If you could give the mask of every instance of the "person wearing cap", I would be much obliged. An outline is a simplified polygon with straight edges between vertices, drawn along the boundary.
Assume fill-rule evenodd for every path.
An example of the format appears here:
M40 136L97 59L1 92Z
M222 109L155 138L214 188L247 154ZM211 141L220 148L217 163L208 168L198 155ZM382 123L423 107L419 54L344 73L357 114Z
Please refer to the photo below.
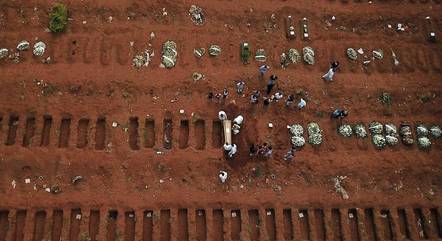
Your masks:
M227 181L228 176L227 172L222 170L219 172L219 177L221 182L224 183L225 183L226 179Z
M347 111L343 109L337 109L331 113L331 118L334 119L341 118L341 119L347 116L348 116L348 111Z
M326 74L322 76L322 78L328 81L333 81L333 77L339 66L339 62L338 61L334 61L336 62L331 63L329 70Z
M301 98L298 104L298 109L303 109L306 105L306 101L302 98Z
M218 113L219 117L219 118L222 122L223 121L227 119L227 116L225 112L223 111L219 111L219 115Z
M235 124L241 125L244 119L242 115L238 115L233 121L233 123L237 123Z
M267 92L266 92L268 96L271 92L271 91L276 83L276 80L279 78L275 75L271 75L269 79L269 81L267 85Z
M294 97L293 95L289 95L286 101L285 100L285 105L286 107L290 107L292 105L294 101Z
M270 67L266 65L263 65L259 67L260 79L261 80L263 80L265 74L268 70L269 68L270 70Z
M236 144L233 144L231 149L228 154L231 159L235 153L236 155L237 149L237 148Z

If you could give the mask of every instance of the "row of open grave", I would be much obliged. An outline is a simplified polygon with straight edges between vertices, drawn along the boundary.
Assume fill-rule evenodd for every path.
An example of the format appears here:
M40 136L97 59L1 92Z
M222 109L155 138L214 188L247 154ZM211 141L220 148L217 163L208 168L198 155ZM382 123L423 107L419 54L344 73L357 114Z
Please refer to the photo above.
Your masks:
M136 240L145 241L159 240L164 241L176 240L183 241L193 240L204 241L228 241L251 240L255 241L300 240L404 240L430 239L434 240L442 238L441 215L440 208L311 208L300 209L295 208L252 207L239 209L221 208L165 208L160 210L94 209L89 208L59 209L10 209L0 210L0 241L17 241L30 240L37 241L50 240L54 241L67 240L73 241L84 240L132 241Z
M409 146L413 145L415 141L413 138L413 128L411 124L407 123L401 123L399 127L392 123L387 123L383 124L377 121L371 121L368 126L368 131L363 123L358 123L353 125L347 124L343 124L338 127L338 133L344 137L349 138L352 136L359 138L367 138L370 132L372 142L378 149L382 149L388 145L390 146L394 146L398 144L399 140L405 145ZM418 123L415 127L415 132L416 142L420 149L429 149L432 144L431 139L434 140L439 139L442 135L442 129L437 125L431 125L431 127ZM294 147L300 148L305 145L304 128L299 124L294 124L287 127L291 135L291 142ZM317 123L313 122L307 124L308 142L313 145L320 145L323 139L322 134L323 132Z

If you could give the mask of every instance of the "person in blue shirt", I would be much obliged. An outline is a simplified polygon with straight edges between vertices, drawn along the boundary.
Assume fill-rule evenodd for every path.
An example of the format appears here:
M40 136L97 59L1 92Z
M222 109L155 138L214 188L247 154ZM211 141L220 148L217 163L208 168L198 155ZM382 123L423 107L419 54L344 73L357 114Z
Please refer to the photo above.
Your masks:
M263 80L263 78L268 69L270 69L270 67L266 65L263 65L259 67L260 76L260 80Z
M348 116L348 111L341 109L337 109L331 113L331 118L334 119L341 118L341 119L347 116Z

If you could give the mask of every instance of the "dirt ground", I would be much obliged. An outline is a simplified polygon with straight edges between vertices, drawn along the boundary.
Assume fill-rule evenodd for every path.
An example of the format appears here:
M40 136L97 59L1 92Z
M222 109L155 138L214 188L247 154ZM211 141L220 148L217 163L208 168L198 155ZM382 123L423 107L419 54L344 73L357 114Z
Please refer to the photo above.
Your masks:
M275 206L320 207L398 207L402 206L439 207L442 202L442 152L440 139L431 138L431 150L423 151L415 145L409 147L402 144L377 151L370 139L344 138L336 131L340 123L363 123L367 127L372 120L399 125L403 120L412 124L441 125L442 109L442 42L430 43L426 38L430 30L442 37L442 7L438 1L357 1L309 0L291 1L261 0L131 1L127 0L63 1L68 5L70 20L66 33L53 34L46 31L52 1L0 1L0 48L14 49L21 40L29 40L32 45L40 39L48 45L44 57L34 57L31 49L21 54L20 64L7 59L0 60L0 133L0 209L28 209L76 207L105 207L128 210L180 207L230 208ZM309 122L317 122L323 131L324 141L318 148L308 144L297 152L293 162L284 162L283 157L291 145L287 125L299 123L306 127ZM284 107L284 100L264 108L261 101L256 105L249 104L251 91L258 90L264 95L267 79L271 73L279 76L275 91L296 95L296 103L302 95L308 105L302 110ZM230 119L241 113L245 120L240 134L232 138L240 150L230 160L223 154L221 124L217 119L219 110L225 110ZM246 66L240 61L239 44L247 41L251 46L253 56L257 48L265 48L271 68L262 82L258 78L258 66L264 64L253 59ZM281 68L279 55L290 48L300 49L310 45L315 51L315 65L291 64L285 69ZM298 27L296 40L288 40L285 35L284 18L291 14L297 23L304 17L308 18L310 38L303 41ZM167 40L174 40L178 46L177 65L171 69L160 68L161 45ZM364 49L366 55L379 48L384 51L384 58L363 66L361 54L356 61L349 60L344 52L350 47ZM274 151L269 159L248 156L248 147L251 143L260 144L271 143ZM153 49L155 54L149 66L137 69L132 66L132 58L146 49ZM217 43L222 49L220 56L196 58L192 51L200 46L206 48ZM203 7L205 19L203 26L194 26L187 9L193 4ZM332 60L342 63L332 83L321 79ZM350 197L345 200L336 192L332 177L344 176L343 185ZM342 121L330 120L329 115L337 107L349 110L349 116ZM231 93L224 101L216 102L207 99L207 92L221 93L224 87ZM391 107L381 104L379 97L384 91L392 95ZM235 93L235 83L240 80L246 81L245 95ZM230 176L224 185L218 179L218 170L226 170ZM56 185L62 190L57 194L49 193L44 189ZM194 71L205 75L204 79L195 81L191 77ZM395 31L397 23L406 24L406 31ZM79 174L84 178L74 185L70 179ZM172 137L171 147L164 143L165 134ZM393 50L400 64L395 66L391 55ZM49 65L41 62L47 57L52 57ZM267 128L270 121L274 128Z

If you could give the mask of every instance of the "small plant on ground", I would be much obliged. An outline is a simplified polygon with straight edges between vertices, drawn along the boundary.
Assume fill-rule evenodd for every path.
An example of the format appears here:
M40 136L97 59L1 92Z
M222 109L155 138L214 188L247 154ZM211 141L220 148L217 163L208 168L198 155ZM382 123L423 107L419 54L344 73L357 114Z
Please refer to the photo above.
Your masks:
M426 103L430 101L431 101L431 99L436 97L436 94L429 92L425 92L427 93L418 94L418 98L422 103Z
M86 233L82 233L80 236L80 241L91 241L91 237L88 237L90 236Z
M122 92L122 96L125 100L129 98L130 97L130 93L128 89L127 88L123 88Z
M258 178L262 176L262 170L260 166L256 166L258 167L252 169L252 175L254 178Z
M53 7L51 12L49 16L50 19L49 24L49 30L54 33L58 32L62 32L65 30L68 20L68 9L66 5L60 3L56 3Z
M386 92L383 92L380 97L380 101L384 104L386 105L390 105L391 107L392 102L392 98L390 93Z
M44 96L48 96L53 94L58 91L58 88L56 86L49 83L45 84L42 88L42 95Z
M117 241L121 241L123 237L122 238L122 233L119 229L115 229L115 240Z
M386 110L385 114L387 115L391 115L392 113L392 98L391 94L387 92L383 92L379 98L382 104L386 106Z
M167 172L168 169L167 166L161 163L158 163L156 167L157 171L162 173Z

